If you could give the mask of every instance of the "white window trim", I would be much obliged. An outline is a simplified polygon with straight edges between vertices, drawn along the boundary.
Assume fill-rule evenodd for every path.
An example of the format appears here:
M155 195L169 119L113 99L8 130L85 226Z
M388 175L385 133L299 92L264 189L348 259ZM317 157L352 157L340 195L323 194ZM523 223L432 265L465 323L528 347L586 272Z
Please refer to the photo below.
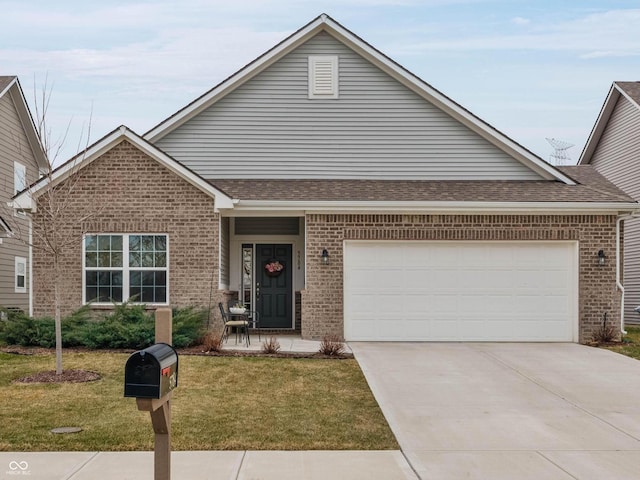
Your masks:
M23 190L27 188L28 185L26 175L26 166L20 162L14 161L14 186L13 191L14 195ZM21 188L17 188L20 184Z
M14 275L14 279L15 293L27 293L27 258L15 256ZM24 269L24 286L19 288L18 284L18 280L19 272L18 274L19 265L23 265Z
M127 301L130 289L129 280L129 269L154 271L163 270L163 268L153 267L129 267L129 254L128 245L130 236L143 235L151 235L155 236L164 235L166 238L166 266L164 270L166 274L166 303L131 302L135 304L141 304L155 306L165 306L170 304L170 261L169 234L160 232L152 233L130 233L108 232L102 232L100 233L88 233L83 235L82 244L82 301L83 305L87 305L86 292L86 274L87 270L104 270L104 268L87 268L85 264L86 258L86 244L85 240L87 236L98 236L102 235L123 236L123 264L122 268L123 276L123 302L118 303L123 303ZM91 305L100 306L110 306L114 303L108 302L91 302ZM110 270L119 270L113 268Z
M338 56L332 55L312 55L308 57L308 99L337 99L339 95L338 80ZM330 68L330 76L331 88L326 90L321 91L316 88L317 84L317 80L318 66L323 64Z

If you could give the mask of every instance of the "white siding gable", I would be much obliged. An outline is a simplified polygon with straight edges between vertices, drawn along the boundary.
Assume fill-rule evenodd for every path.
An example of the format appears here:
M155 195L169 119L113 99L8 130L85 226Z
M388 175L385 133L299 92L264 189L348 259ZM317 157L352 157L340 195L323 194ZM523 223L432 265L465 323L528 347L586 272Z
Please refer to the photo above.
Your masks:
M541 180L539 175L403 85L327 33L321 32L209 107L156 142L157 146L205 178L338 179L417 179ZM338 61L339 99L309 98L309 63L314 56L321 57L334 56Z

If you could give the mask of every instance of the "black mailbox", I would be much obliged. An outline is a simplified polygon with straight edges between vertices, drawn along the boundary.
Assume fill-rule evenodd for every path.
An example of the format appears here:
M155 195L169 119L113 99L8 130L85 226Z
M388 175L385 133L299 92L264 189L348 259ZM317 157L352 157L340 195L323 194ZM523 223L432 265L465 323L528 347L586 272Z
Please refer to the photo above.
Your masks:
M174 348L165 343L157 343L143 350L137 351L130 356L125 365L125 380L124 397L159 399L166 395L178 385L178 356Z

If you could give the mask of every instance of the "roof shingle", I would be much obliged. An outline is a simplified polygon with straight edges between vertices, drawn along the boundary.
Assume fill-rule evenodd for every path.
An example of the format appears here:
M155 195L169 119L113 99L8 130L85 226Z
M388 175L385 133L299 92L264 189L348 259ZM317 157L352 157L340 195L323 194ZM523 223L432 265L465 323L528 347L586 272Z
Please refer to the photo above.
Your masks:
M501 202L632 202L635 201L588 165L559 168L567 175L573 178L578 184L570 185L555 181L447 181L365 180L251 180L238 179L208 180L215 186L233 198L243 200L302 201L440 201Z

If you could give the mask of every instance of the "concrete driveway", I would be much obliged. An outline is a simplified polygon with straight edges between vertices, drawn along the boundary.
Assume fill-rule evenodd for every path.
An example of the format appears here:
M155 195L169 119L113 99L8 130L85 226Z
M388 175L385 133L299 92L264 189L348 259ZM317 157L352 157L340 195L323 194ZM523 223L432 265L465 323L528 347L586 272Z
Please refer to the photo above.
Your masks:
M421 479L563 480L574 479L640 479L640 362L611 352L575 344L455 343L349 343L408 461Z

